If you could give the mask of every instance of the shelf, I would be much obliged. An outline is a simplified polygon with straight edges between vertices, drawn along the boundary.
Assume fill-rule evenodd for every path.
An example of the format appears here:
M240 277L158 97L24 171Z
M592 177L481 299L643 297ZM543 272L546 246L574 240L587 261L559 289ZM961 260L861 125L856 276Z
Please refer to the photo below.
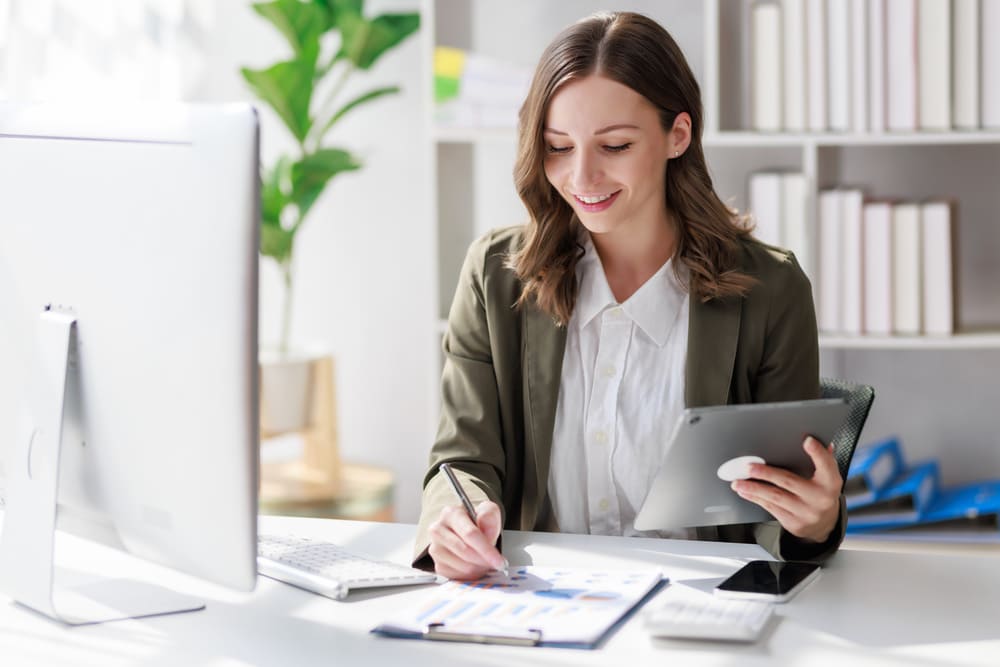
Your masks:
M811 145L820 147L859 146L898 146L990 144L1000 144L1000 131L956 131L942 132L876 133L857 134L828 132L820 133L766 133L743 131L725 131L706 134L703 139L703 146L734 147L800 146Z
M820 147L855 146L909 146L932 145L979 145L1000 144L1000 131L976 130L957 130L944 132L879 133L853 134L827 132L821 133L765 133L745 131L724 131L704 134L703 147L790 147L812 145ZM517 139L516 128L490 127L452 127L432 126L432 135L436 143L459 143L464 144L491 141L513 142Z
M983 332L981 333L961 333L950 336L858 336L821 334L819 340L820 347L824 349L860 349L883 350L953 350L1000 349L1000 332Z

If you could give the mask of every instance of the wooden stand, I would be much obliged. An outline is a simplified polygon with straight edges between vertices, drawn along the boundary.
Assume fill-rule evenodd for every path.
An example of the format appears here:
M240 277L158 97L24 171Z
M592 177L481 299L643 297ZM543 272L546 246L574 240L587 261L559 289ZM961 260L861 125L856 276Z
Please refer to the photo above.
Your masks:
M303 439L303 454L300 460L261 464L260 495L259 500L261 513L382 521L393 521L393 474L379 467L341 463L337 438L333 358L326 356L310 362L309 415L307 427L296 433ZM265 432L262 424L261 439L285 434Z

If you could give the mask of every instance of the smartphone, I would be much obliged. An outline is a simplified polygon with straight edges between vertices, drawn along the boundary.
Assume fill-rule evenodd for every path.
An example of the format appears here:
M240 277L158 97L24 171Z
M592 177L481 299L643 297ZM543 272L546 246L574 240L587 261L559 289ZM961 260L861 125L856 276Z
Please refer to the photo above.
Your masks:
M748 563L716 587L714 592L718 597L760 600L771 602L785 602L790 599L811 582L817 578L820 572L820 566L815 563L792 561L776 561L756 560Z

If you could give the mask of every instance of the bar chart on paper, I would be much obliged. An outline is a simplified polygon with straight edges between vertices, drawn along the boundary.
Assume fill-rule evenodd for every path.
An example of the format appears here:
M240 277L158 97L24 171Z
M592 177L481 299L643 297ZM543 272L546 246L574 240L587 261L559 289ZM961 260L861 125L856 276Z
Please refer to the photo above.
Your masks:
M593 646L663 579L659 570L621 571L527 566L514 569L508 577L498 573L470 582L452 581L429 593L422 603L395 616L376 628L376 632L389 635L423 634L431 626L445 627L448 631L479 635L509 632L537 632L541 643Z

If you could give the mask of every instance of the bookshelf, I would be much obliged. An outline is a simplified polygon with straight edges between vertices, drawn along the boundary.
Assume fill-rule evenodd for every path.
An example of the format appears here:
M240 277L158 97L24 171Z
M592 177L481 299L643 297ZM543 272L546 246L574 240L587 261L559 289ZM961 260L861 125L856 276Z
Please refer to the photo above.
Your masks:
M920 199L936 196L951 196L958 205L956 263L957 332L950 336L854 336L821 334L821 373L875 385L877 398L862 441L898 434L910 459L940 458L944 485L1000 476L1000 421L993 406L1000 366L1000 197L995 175L1000 167L1000 130L970 130L911 132L757 132L749 130L749 3L741 0L615 2L512 0L503 4L481 0L423 0L427 100L432 100L433 49L438 44L463 48L530 68L555 32L577 18L600 9L638 10L661 22L680 43L702 87L706 122L704 145L716 188L724 200L742 210L747 208L747 177L756 170L790 170L806 174L813 227L819 191L841 185L857 185L874 197ZM441 127L435 124L433 104L429 103L425 121L433 164L427 175L432 196L427 218L437 239L438 304L429 324L439 343L465 250L472 240L492 227L519 223L525 216L511 182L516 137L514 128Z

